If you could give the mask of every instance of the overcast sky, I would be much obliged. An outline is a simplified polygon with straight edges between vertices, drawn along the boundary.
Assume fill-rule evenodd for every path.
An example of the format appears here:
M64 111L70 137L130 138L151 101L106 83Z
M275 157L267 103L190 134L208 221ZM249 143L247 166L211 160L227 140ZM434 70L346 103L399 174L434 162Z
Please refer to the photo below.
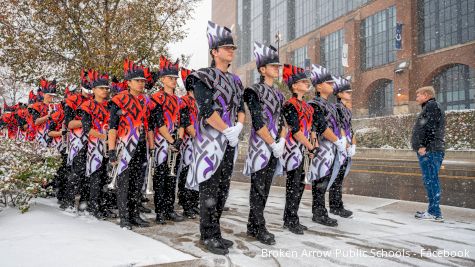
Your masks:
M190 63L188 68L193 69L197 69L208 66L208 44L206 34L207 23L211 18L211 0L202 0L195 9L192 20L188 21L184 29L188 34L186 38L180 42L169 45L169 50L173 57L171 58L177 58L182 54L191 55Z

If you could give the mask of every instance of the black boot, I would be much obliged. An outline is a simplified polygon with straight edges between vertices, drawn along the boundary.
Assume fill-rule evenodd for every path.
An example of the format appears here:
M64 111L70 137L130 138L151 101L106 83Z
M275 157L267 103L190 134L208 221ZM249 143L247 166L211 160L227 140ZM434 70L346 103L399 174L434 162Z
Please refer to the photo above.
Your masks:
M230 248L234 245L234 242L230 240L222 238L221 236L220 238L219 238L224 247L229 249Z
M201 244L205 246L206 249L210 252L214 254L221 255L225 255L229 253L229 250L225 247L224 246L220 240L216 238L209 238L211 239L200 240Z
M274 235L268 232L267 229L264 228L259 230L258 231L255 237L255 238L262 243L268 245L273 245L276 243L275 240Z
M139 211L142 213L151 213L152 211L152 210L146 207L142 204L143 205L139 205Z
M313 221L320 224L332 227L336 227L338 224L336 219L331 219L333 218L328 217L328 215L324 214L314 214L312 218L312 222Z
M127 220L122 220L121 218L120 223L120 227L126 229L131 230L132 228L132 227L129 221Z
M184 210L183 213L183 217L185 217L189 219L196 219L196 215L193 210Z
M291 232L298 235L302 235L304 234L304 230L298 225L300 224L292 225L284 224L284 229L288 229Z
M352 216L353 214L353 212L345 209L344 208L340 208L338 209L330 209L330 213L337 215L344 218L348 218Z
M140 227L149 227L150 225L150 223L149 222L144 220L139 217L141 216L137 216L133 217L130 221L132 225Z
M155 222L158 224L166 224L165 217L162 213L158 213L157 215L156 213L156 217Z
M184 217L178 214L174 211L166 214L165 215L165 219L168 220L176 222L180 222L184 221Z

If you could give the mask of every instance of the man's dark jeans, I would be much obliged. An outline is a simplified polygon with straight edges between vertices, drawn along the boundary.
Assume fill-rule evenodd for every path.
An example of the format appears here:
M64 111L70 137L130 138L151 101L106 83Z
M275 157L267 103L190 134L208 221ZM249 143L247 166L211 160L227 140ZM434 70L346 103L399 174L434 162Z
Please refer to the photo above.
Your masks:
M432 215L437 217L442 215L439 207L440 203L441 190L439 178L439 172L445 153L441 151L429 151L424 155L422 156L417 153L418 158L420 167L421 168L424 185L427 193L427 197L429 202L428 213Z

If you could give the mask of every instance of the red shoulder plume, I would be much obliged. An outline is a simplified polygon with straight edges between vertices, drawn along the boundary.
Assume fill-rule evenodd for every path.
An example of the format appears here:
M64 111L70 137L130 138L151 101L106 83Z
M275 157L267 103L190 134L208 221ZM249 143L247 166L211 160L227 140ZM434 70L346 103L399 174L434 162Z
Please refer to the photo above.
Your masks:
M185 84L186 79L187 77L191 72L191 70L185 68L181 68L181 77L184 84Z

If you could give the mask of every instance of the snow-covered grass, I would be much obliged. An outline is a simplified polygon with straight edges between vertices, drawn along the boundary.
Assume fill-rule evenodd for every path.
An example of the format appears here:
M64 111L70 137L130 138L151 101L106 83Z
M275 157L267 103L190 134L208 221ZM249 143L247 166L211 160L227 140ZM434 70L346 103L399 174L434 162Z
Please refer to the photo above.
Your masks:
M8 208L0 214L0 266L33 266L37 267L46 266L50 267L57 266L138 266L193 260L194 257L174 249L160 242L128 230L124 230L117 225L106 221L100 221L88 216L79 216L62 211L57 206L56 199L47 199L39 198L32 201L32 207L29 212L22 214L16 209Z

